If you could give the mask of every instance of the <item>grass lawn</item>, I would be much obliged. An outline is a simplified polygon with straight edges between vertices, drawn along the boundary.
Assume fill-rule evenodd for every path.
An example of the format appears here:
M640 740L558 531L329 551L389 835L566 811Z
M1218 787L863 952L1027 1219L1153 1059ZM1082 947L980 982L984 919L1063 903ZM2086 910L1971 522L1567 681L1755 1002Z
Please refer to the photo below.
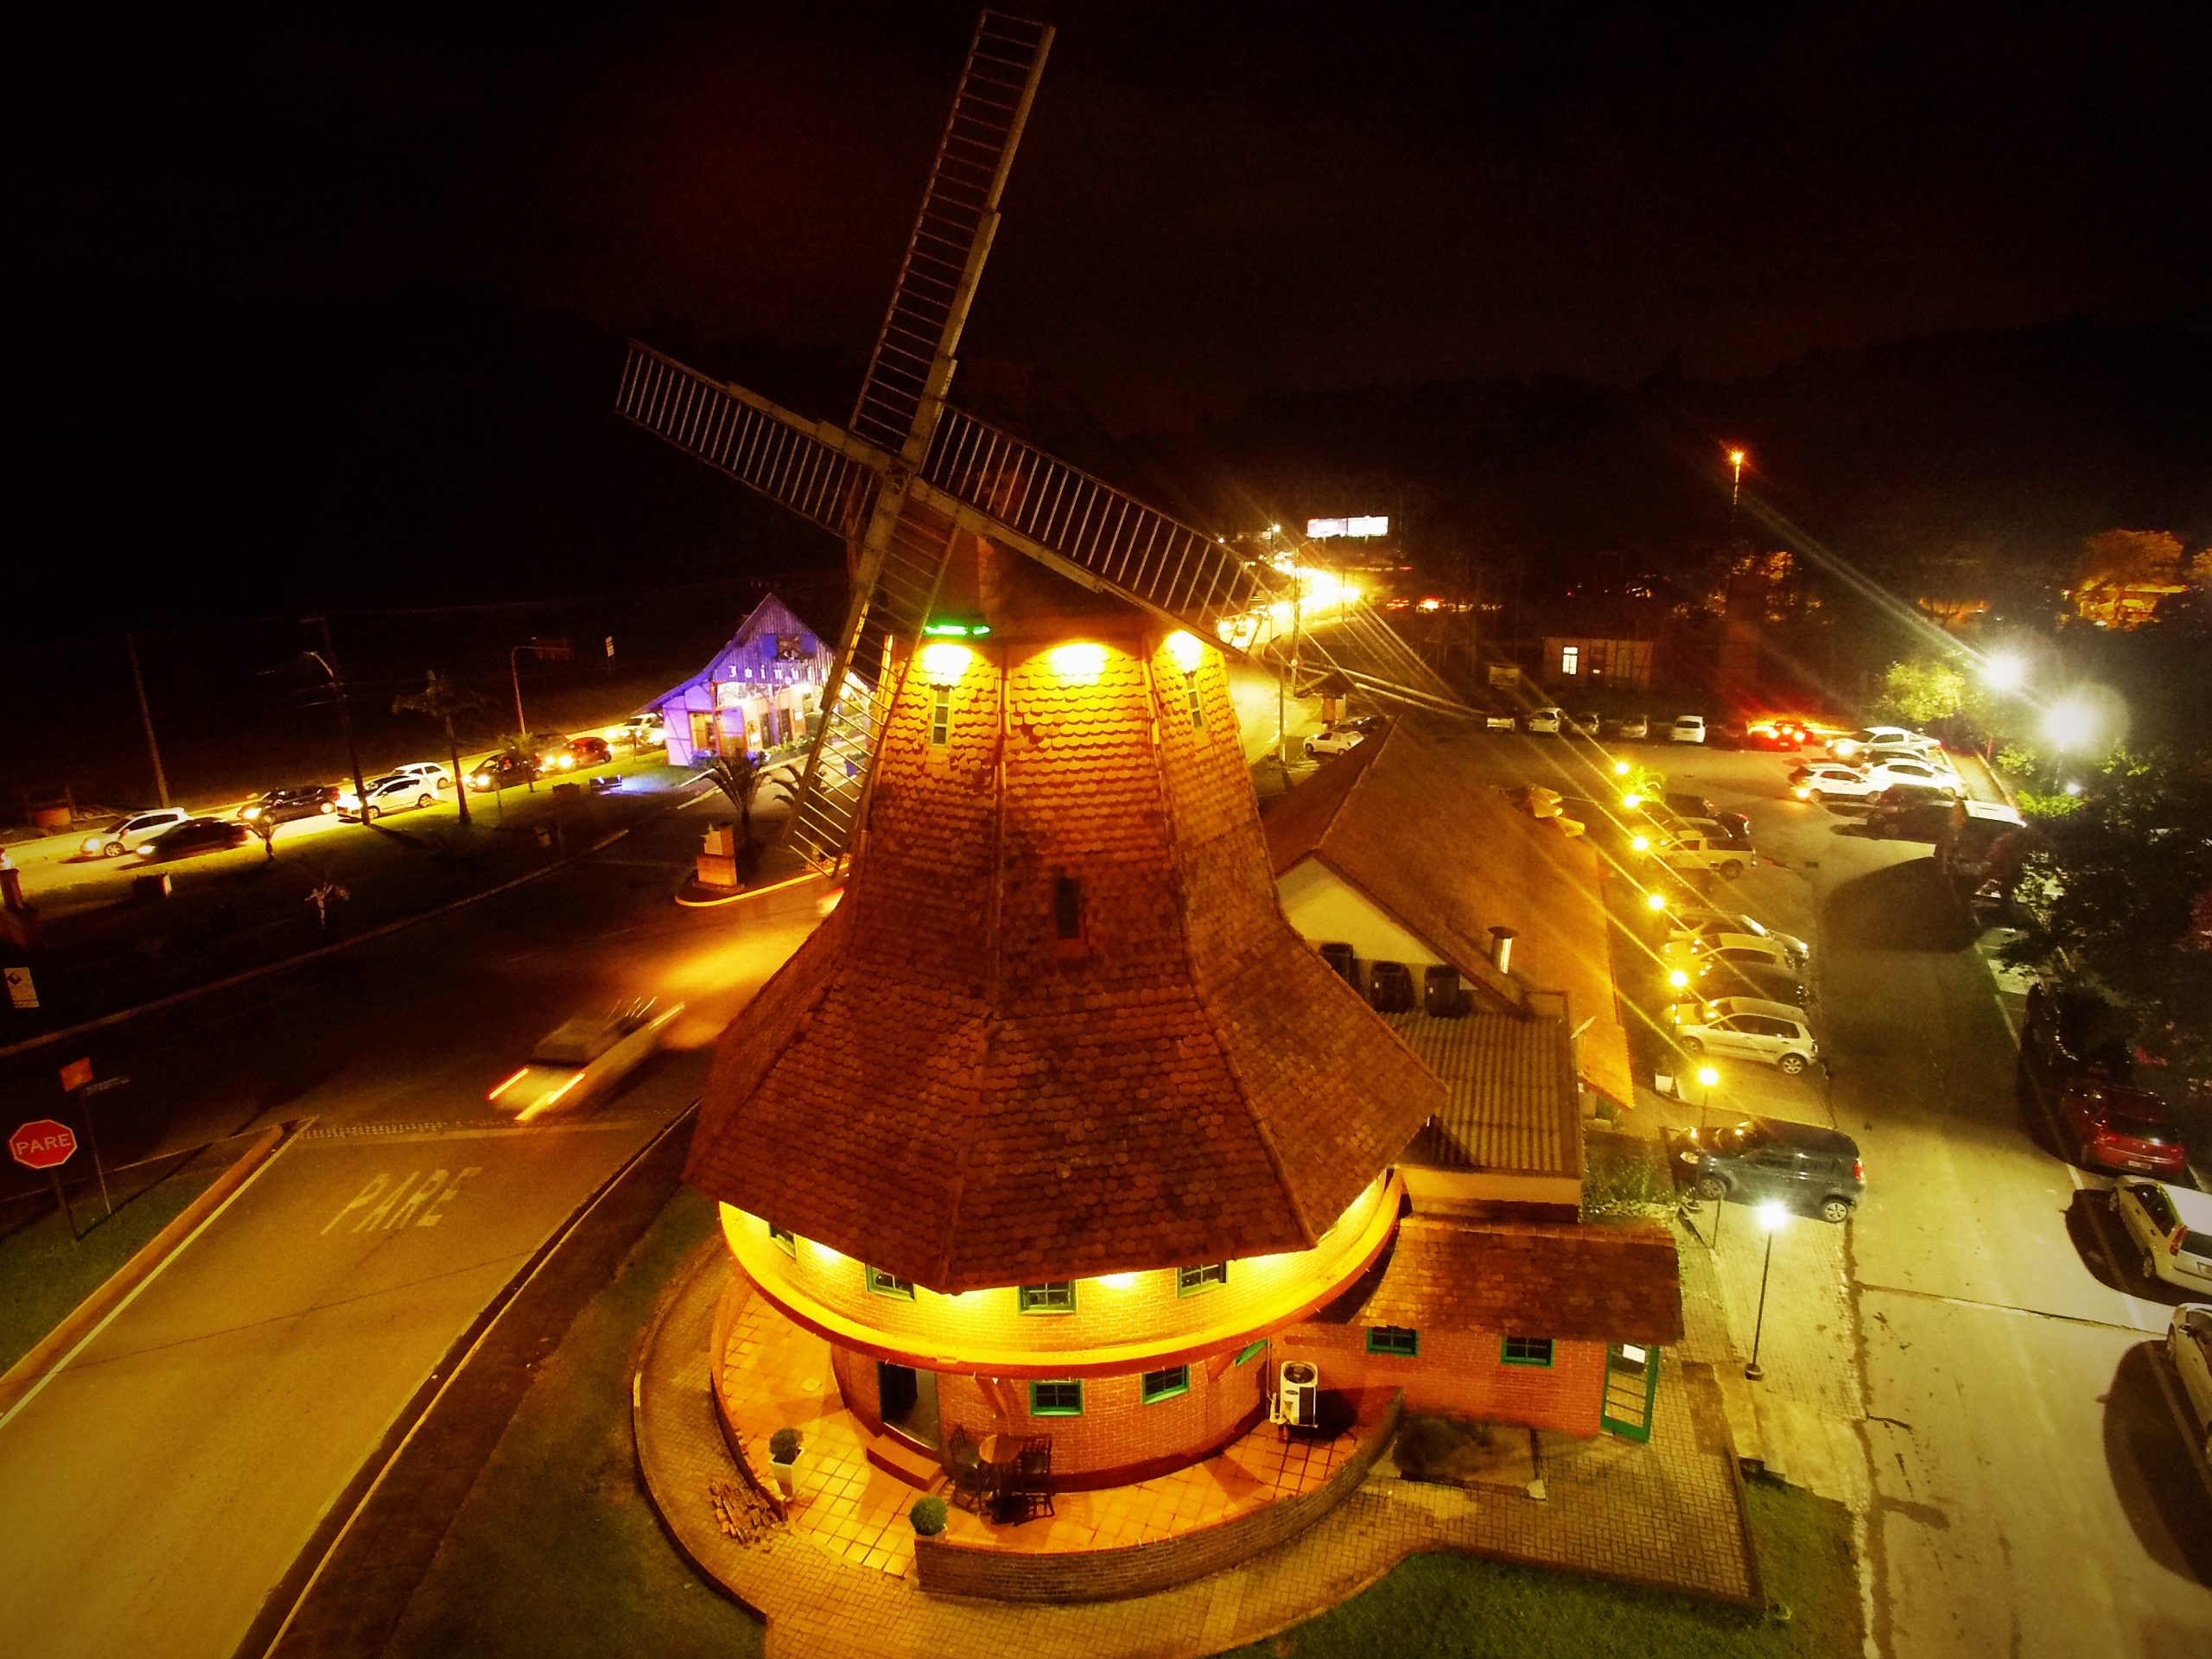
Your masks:
M104 1214L95 1186L73 1185L72 1203L83 1238L74 1240L60 1211L48 1202L37 1217L0 1240L0 1370L15 1363L207 1187L242 1147L235 1143L219 1152L200 1154L127 1196L117 1177L111 1175L111 1189L119 1205L111 1217Z
M1791 1610L1789 1622L1654 1592L1443 1553L1408 1559L1363 1594L1277 1637L1236 1650L1236 1659L1362 1659L1385 1653L1404 1659L1524 1659L1533 1652L1621 1656L1624 1659L1856 1659L1862 1650L1857 1581L1849 1551L1849 1516L1842 1505L1770 1481L1753 1481L1748 1493L1768 1597Z
M763 1625L706 1586L668 1542L638 1481L630 1427L630 1354L657 1296L686 1254L715 1230L714 1205L688 1187L681 1191L631 1253L615 1280L586 1307L543 1367L448 1533L387 1650L388 1659L575 1656L631 1653L747 1659L762 1652Z

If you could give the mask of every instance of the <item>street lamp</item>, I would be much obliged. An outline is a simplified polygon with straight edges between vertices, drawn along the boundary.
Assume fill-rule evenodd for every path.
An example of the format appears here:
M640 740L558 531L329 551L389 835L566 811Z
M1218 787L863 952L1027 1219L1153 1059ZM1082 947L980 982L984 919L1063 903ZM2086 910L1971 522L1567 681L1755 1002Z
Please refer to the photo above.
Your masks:
M2004 693L2018 690L2025 679L2026 662L2018 652L2006 651L1994 653L1985 658L1981 664L1982 679L1992 689Z
M1627 777L1631 770L1631 764L1627 760L1618 760L1613 763L1612 771L1616 776Z
M1753 1354L1745 1370L1745 1379L1755 1382L1762 1380L1764 1374L1758 1362L1763 1331L1764 1305L1770 1271L1774 1235L1787 1216L1787 1207L1779 1200L1767 1200L1757 1206L1756 1216L1768 1235L1755 1329Z
M1732 467L1732 515L1737 506L1739 495L1741 474L1746 457L1746 451L1740 447L1731 448L1728 452L1728 460Z
M2045 735L2060 752L2088 747L2095 735L2097 726L2095 711L2085 702L2078 697L2069 697L2052 706L2045 715Z
M1668 901L1663 892L1653 890L1645 895L1645 903L1647 907L1655 912L1664 912Z

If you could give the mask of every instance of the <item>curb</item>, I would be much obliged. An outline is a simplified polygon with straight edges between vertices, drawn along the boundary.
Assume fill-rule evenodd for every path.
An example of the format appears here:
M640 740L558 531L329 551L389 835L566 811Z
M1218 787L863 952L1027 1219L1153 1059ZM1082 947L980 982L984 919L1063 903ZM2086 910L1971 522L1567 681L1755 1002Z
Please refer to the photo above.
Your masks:
M0 1420L130 1294L152 1275L207 1218L244 1185L302 1124L288 1122L269 1128L159 1232L99 1286L0 1377Z
M599 853L637 828L632 824L610 833L581 852L435 909L392 920L355 937L159 998L150 1002L98 1017L63 1029L0 1047L0 1061L96 1031L329 957L448 914L564 869ZM680 809L690 801L679 800L674 805L660 808L662 813Z

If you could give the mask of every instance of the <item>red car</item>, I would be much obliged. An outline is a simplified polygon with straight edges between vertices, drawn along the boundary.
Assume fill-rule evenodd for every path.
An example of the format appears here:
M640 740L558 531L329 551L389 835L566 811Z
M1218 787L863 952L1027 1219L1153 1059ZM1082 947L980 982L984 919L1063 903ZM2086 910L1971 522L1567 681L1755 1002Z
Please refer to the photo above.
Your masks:
M2078 1161L2091 1167L2124 1173L2181 1175L2186 1169L2186 1150L2164 1101L2155 1095L2124 1085L2082 1079L2068 1087L2062 1102L2062 1117L2075 1144Z
M1809 730L1801 722L1789 720L1754 721L1747 729L1746 741L1749 747L1757 749L1788 752L1795 752L1802 748L1810 737Z

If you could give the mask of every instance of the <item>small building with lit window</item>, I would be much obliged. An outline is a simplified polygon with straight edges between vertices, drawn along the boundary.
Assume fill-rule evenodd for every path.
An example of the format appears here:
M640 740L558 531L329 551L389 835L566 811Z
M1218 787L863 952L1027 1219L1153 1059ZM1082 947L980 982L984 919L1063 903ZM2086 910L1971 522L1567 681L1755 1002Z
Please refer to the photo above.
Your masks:
M732 637L700 671L653 700L646 708L662 715L665 725L669 761L678 766L698 765L716 755L764 751L804 741L811 734L831 657L817 632L772 593L765 595Z
M1609 685L1645 690L1650 688L1656 642L1643 639L1587 636L1548 636L1543 639L1541 677L1560 694L1578 688L1595 691Z

